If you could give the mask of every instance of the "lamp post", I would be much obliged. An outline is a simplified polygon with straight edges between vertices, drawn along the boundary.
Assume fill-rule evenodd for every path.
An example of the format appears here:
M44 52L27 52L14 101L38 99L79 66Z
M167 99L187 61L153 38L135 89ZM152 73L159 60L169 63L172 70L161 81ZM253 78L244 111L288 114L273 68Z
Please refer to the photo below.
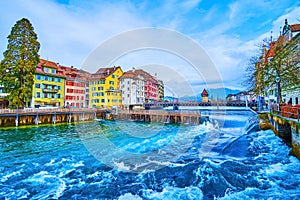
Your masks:
M277 98L278 108L278 112L280 109L280 101L279 90L279 86L280 78L277 72L276 74L276 79L275 79L277 86Z

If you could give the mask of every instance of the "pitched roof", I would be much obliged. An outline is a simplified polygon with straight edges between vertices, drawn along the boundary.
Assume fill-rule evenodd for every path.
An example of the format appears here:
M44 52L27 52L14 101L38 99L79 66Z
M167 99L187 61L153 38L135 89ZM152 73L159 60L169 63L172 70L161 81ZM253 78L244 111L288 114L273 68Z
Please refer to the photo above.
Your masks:
M291 32L296 32L300 31L300 24L292 24L294 25L290 25Z
M38 66L44 66L53 68L57 69L58 67L57 63L55 63L55 62L42 59L40 59L40 64L39 62Z
M101 68L97 70L99 71L95 72L97 73L91 74L91 78L94 79L104 79L109 76L113 73L118 69L122 69L119 67L121 66L115 67L116 66L109 68Z
M201 94L202 98L204 96L208 96L209 94L208 93L204 88Z
M131 70L130 70L126 72L125 71L121 78L119 79L126 78L137 79L141 79L140 76L142 76L146 79L143 80L150 81L156 83L157 83L157 82L156 78L151 75L147 72L143 71L145 70L139 69L133 69Z

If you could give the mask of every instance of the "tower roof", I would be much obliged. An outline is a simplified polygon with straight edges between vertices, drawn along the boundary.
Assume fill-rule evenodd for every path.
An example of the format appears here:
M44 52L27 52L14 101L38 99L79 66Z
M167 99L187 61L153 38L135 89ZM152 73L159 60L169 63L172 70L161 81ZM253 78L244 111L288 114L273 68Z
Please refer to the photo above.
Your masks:
M204 88L201 94L202 97L208 97L209 94L208 93Z

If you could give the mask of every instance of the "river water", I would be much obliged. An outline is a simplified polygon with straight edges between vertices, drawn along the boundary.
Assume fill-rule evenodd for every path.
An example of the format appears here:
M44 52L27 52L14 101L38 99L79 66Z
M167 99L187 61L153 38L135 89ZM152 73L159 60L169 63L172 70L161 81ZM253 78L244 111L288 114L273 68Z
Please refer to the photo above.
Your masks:
M210 122L200 125L176 125L161 123L148 123L121 121L98 121L86 123L42 126L27 128L14 128L0 130L0 199L150 199L300 199L300 161L289 154L291 148L286 144L271 131L259 131L256 117L251 111L229 111L225 113L203 113L210 117Z

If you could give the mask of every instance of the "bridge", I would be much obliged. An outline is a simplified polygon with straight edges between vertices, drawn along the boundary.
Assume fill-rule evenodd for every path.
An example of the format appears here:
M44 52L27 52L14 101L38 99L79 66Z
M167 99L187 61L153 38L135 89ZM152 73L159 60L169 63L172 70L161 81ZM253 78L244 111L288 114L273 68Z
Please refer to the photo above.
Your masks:
M217 106L238 107L247 107L245 106L252 107L257 107L257 103L255 102L250 102L248 103L240 101L241 102L162 102L148 103L144 103L143 106L147 109L171 107L176 107L178 108L179 106L184 107L191 106L195 107L196 106L212 106L219 107Z

